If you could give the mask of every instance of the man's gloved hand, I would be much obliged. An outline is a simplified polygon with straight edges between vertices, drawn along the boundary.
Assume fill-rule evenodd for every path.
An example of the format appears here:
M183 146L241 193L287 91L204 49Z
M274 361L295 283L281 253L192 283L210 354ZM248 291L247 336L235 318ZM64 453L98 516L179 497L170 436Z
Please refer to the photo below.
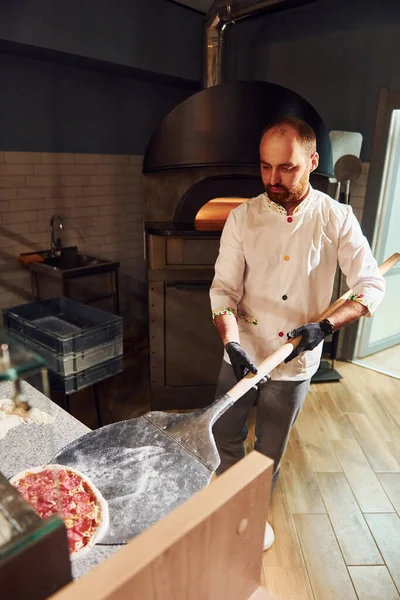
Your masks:
M333 333L334 329L332 325L328 319L324 319L323 321L316 323L311 323L290 331L287 335L288 339L292 339L302 335L302 338L299 344L285 360L284 362L287 363L294 359L301 353L305 351L312 350L327 336Z
M239 343L235 342L230 342L224 346L230 359L234 373L238 381L250 372L257 375L257 368L251 360L249 356L243 349Z

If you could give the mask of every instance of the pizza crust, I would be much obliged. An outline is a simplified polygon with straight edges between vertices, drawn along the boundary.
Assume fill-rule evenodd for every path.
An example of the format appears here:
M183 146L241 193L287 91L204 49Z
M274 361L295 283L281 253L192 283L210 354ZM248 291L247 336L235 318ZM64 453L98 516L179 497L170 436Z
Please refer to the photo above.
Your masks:
M32 473L39 473L45 470L59 471L64 470L68 471L78 476L89 486L95 497L100 511L100 517L99 524L94 533L90 538L86 546L75 552L69 554L72 561L80 558L89 552L91 548L103 538L109 526L109 513L108 504L98 489L83 473L69 466L54 464L43 465L43 466L26 469L13 476L9 481L13 485L17 484L19 480Z

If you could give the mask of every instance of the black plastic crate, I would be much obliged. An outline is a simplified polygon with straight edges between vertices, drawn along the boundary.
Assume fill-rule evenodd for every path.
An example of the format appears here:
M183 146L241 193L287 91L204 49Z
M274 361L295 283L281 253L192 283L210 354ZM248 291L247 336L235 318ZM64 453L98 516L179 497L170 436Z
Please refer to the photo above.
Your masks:
M95 366L66 377L60 375L51 371L48 371L48 375L50 387L54 390L68 394L71 394L104 380L118 373L123 371L123 357L118 357Z
M21 335L12 330L8 330L8 339L17 341L21 346L27 347L42 357L45 361L47 369L64 377L69 376L112 359L123 355L123 337L118 337L109 342L83 350L69 354L57 354L46 346L39 344L31 339Z
M49 348L58 354L70 354L109 342L123 335L123 323L122 318L65 297L57 297L9 308L3 310L3 317L4 327L12 335L13 331Z

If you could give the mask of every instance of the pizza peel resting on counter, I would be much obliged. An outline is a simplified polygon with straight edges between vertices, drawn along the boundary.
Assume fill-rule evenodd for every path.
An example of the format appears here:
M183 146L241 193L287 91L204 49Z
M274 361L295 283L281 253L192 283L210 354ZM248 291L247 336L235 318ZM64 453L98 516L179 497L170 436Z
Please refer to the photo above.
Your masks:
M74 441L57 453L52 462L72 467L85 474L99 490L107 502L109 511L109 527L100 544L124 544L152 525L207 485L220 462L219 456L212 433L212 428L217 419L248 391L280 364L297 346L301 338L299 337L287 342L260 364L256 375L249 374L241 380L225 395L219 398L206 408L194 412L179 414L152 411L138 418L114 423L88 433ZM327 318L350 297L352 291L348 291L315 320ZM380 271L383 275L400 260L400 254L396 253L380 266Z

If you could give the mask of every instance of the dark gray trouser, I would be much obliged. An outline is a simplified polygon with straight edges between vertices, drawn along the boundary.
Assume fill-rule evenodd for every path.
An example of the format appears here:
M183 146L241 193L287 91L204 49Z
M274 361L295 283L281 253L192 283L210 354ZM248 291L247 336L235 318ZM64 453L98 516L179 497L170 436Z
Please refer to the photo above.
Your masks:
M255 389L249 391L218 419L213 428L213 432L222 463L217 470L217 474L221 474L245 456L244 443L248 433L247 420L254 404L257 399L255 433L256 437L255 450L274 460L274 471L272 487L272 492L279 474L281 459L286 448L290 432L299 414L309 389L310 379L300 381L279 381L271 380ZM228 392L237 382L231 365L223 360L216 388L216 398Z

